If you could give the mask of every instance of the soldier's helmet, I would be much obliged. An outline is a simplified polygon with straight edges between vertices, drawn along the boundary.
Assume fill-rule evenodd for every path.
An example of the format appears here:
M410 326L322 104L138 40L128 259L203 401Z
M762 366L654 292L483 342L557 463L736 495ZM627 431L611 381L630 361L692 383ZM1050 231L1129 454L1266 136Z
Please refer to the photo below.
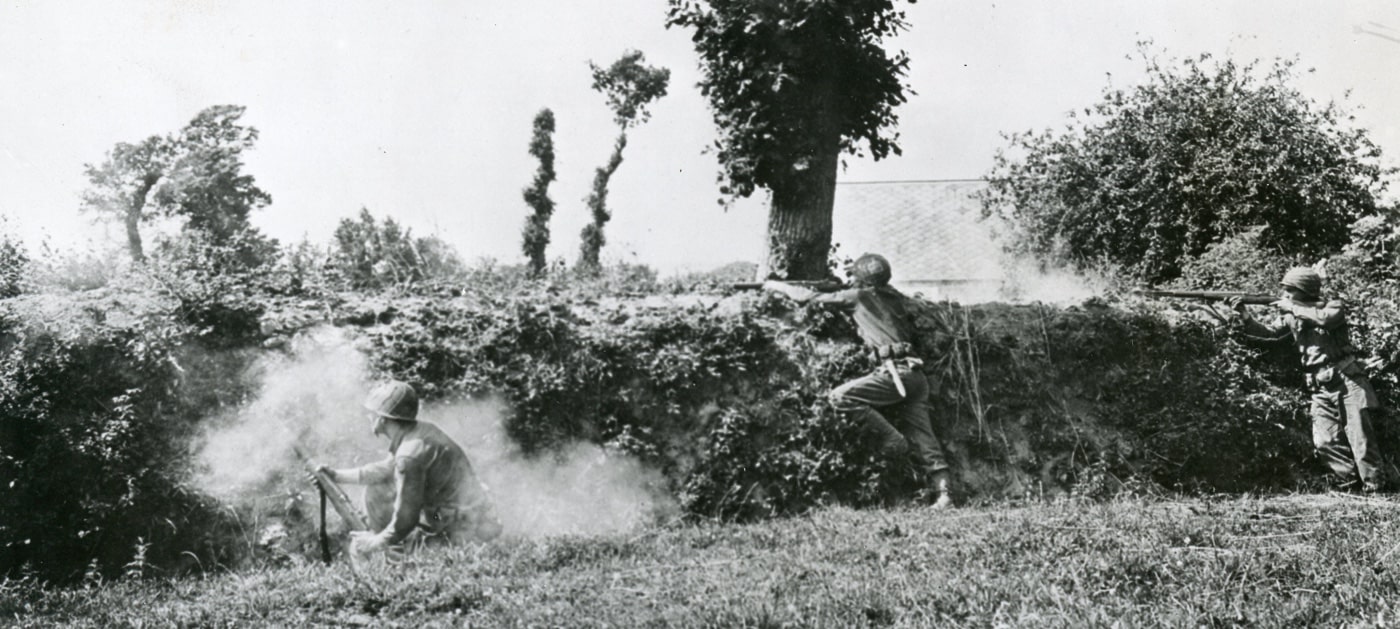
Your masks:
M406 383L399 381L390 381L373 389L362 406L380 416L392 419L407 421L416 421L419 408L419 402L416 393L412 387Z
M875 287L884 286L888 284L891 278L891 269L888 260L882 256L875 254L867 253L856 259L852 265L851 272L856 282L863 285Z
M1315 269L1308 267L1296 267L1287 271L1280 282L1282 286L1294 288L1309 296L1316 298L1320 297L1323 281L1322 277Z

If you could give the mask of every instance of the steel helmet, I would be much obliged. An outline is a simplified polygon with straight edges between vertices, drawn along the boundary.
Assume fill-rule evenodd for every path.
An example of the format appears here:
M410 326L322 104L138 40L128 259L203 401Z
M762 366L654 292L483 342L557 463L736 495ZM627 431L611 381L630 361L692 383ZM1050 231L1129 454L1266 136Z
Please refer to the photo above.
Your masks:
M416 421L419 405L418 398L415 391L409 384L399 381L390 381L375 388L368 396L362 406L380 416L392 419L407 421Z
M1296 267L1287 271L1280 282L1282 286L1294 288L1314 298L1320 297L1323 281L1322 277L1315 269L1308 267Z
M887 285L891 278L891 269L888 260L882 256L875 254L868 253L862 255L854 261L851 272L857 282L874 287Z

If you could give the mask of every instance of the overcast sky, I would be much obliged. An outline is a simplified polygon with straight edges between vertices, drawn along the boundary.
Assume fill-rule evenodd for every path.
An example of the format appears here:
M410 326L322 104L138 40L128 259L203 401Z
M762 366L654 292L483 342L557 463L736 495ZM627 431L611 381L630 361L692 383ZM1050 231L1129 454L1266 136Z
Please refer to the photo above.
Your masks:
M99 162L113 145L179 129L202 108L221 103L247 106L244 121L262 132L245 168L275 200L253 218L256 225L277 239L327 242L336 222L364 208L455 244L465 258L520 262L519 230L528 211L519 194L537 167L526 151L536 111L555 110L558 181L550 191L557 204L550 257L574 261L593 170L607 159L616 131L602 96L590 90L589 60L605 66L631 47L645 52L648 63L672 69L671 93L653 106L653 120L631 132L624 160L612 182L606 258L642 262L668 272L705 269L737 259L757 260L765 217L762 198L724 210L717 204L716 163L701 150L715 137L711 117L695 85L699 75L688 31L664 29L664 0L356 1L91 0L85 2L0 0L0 214L32 243L46 235L58 244L119 234L78 214L84 163ZM985 175L1004 132L1060 125L1068 110L1092 104L1107 84L1128 85L1139 78L1142 63L1124 58L1145 38L1178 57L1207 52L1243 60L1294 57L1314 69L1298 86L1318 101L1347 99L1395 164L1400 151L1400 10L1394 2L1254 1L923 1L905 6L912 30L889 45L909 52L914 95L899 111L904 155L878 162L851 161L842 181L969 178Z

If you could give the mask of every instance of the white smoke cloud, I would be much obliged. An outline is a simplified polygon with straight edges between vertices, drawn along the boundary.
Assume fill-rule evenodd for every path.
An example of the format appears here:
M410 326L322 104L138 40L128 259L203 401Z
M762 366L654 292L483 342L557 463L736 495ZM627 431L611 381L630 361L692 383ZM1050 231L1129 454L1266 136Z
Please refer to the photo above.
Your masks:
M248 376L258 378L260 395L217 422L201 442L199 457L203 469L198 481L206 491L230 501L251 500L279 479L300 478L302 468L291 450L296 441L319 463L341 468L357 466L386 456L386 442L371 435L368 417L360 405L372 384L365 355L339 330L324 328L300 337L286 354L269 355ZM464 448L478 476L489 488L507 535L519 537L606 534L632 530L678 510L659 471L648 468L634 457L585 442L539 458L526 458L506 434L503 422L511 410L499 399L493 398L423 404L419 419L437 424ZM355 486L345 486L352 497L360 493Z

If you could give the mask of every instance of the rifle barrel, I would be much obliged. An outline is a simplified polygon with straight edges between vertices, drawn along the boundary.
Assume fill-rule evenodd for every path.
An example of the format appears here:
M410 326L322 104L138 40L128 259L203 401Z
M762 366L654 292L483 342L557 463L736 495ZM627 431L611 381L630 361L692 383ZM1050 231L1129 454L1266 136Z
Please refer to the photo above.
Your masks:
M1242 303L1252 305L1266 305L1271 304L1279 300L1279 296L1257 293L1252 293L1225 291L1160 290L1150 289L1135 289L1132 293L1146 297L1199 299L1210 301L1223 301L1238 297Z
M785 283L803 287L818 291L826 291L839 289L843 286L838 282L830 280L778 280ZM762 289L764 282L734 282L725 285L732 290L757 290Z

